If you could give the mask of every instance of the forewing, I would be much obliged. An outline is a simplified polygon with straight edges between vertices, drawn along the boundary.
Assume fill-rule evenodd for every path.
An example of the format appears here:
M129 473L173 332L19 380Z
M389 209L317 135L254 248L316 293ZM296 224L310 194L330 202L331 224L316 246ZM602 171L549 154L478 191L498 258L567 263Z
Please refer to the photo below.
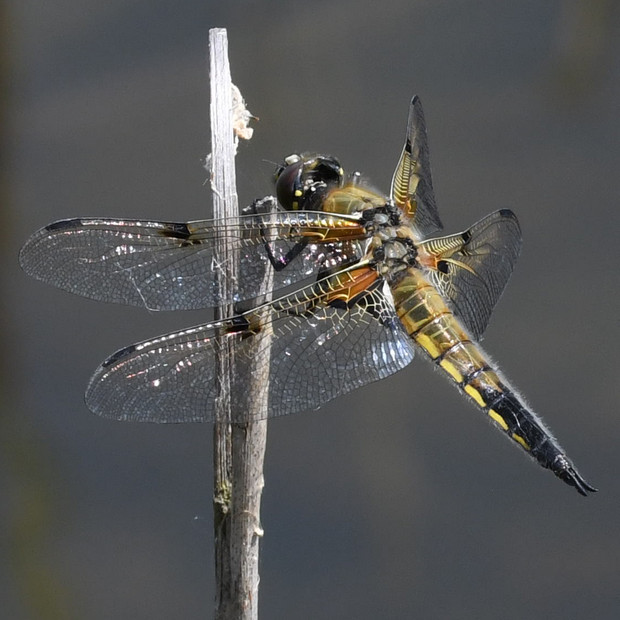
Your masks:
M73 293L96 300L145 307L150 310L190 310L255 298L266 293L262 286L266 269L273 269L271 261L280 262L292 251L295 257L286 267L273 273L273 288L277 290L314 275L323 267L336 267L340 264L353 262L361 257L362 251L356 240L365 237L363 227L352 217L313 212L290 213L279 211L268 214L249 214L226 220L208 220L183 223L102 219L73 219L56 222L35 233L20 251L20 262L26 273L38 279ZM239 257L238 278L234 284L235 296L231 299L220 299L216 282L221 266L216 250L216 243L220 235Z
M267 416L272 417L315 408L356 388L391 375L408 364L414 353L411 341L396 316L391 297L382 280L378 280L376 285L348 304L331 303L312 306L309 301L317 293L316 285L267 305L261 310L167 335L120 350L100 366L92 378L86 394L87 405L95 413L113 419L167 423L213 420L217 385L216 362L218 355L232 347L235 354L235 368L231 390L235 421L243 420L249 399L267 394L269 406ZM265 375L266 381L254 381L256 373ZM262 337L272 331L271 338Z
M476 339L480 338L487 326L493 309L501 295L512 272L521 248L521 233L517 218L511 210L500 210L485 217L463 233L427 240L418 246L419 260L429 267L428 276L448 300L455 314Z
M430 235L435 234L443 228L438 213L433 188L426 126L421 101L417 95L411 101L408 119L406 141L399 161L392 179L390 195L396 204L405 211L410 218L419 238L425 238Z

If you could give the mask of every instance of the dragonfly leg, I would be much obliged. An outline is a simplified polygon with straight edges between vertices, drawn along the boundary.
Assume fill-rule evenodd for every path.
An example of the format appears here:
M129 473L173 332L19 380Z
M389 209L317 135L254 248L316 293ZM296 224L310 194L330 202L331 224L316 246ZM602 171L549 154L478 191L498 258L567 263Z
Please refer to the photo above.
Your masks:
M307 245L308 241L306 240L301 240L295 243L295 245L283 256L276 257L273 253L270 243L265 238L265 250L272 266L277 273L283 270L298 256L299 256Z
M299 239L285 255L276 257L273 252L272 247L265 235L268 225L265 229L261 228L261 234L264 240L264 245L267 256L274 270L277 272L284 270L294 259L298 257L308 244L308 239ZM243 214L251 214L258 215L272 212L276 204L272 197L266 197L266 198L254 200L249 206L243 209Z

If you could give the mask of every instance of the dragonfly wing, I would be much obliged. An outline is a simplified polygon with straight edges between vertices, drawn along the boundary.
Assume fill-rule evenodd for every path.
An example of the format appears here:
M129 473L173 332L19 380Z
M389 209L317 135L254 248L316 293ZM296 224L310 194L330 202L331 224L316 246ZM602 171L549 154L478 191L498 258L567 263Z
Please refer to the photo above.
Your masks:
M100 366L92 378L86 394L87 405L95 413L113 419L166 423L213 420L217 385L217 357L232 347L235 357L232 390L235 421L246 417L247 400L266 389L269 407L264 417L279 416L318 407L332 399L371 382L387 377L406 366L413 359L413 345L396 315L389 290L381 279L349 303L311 303L319 282L257 310L235 317L170 334L120 350ZM266 381L254 382L256 373L265 375ZM270 339L261 335L271 333Z
M314 212L289 213L279 211L269 214L249 214L226 220L210 220L181 223L129 220L95 219L73 219L56 222L35 233L20 251L20 264L29 275L70 292L95 300L145 307L150 310L191 310L254 298L266 293L262 284L267 269L274 269L273 287L277 290L314 275L324 266L334 266L359 260L363 252L356 240L366 236L363 227L352 217ZM216 280L222 266L216 248L221 237L236 253L240 261L234 299L220 299ZM289 255L295 257L282 270L272 268Z
M408 120L406 141L399 161L392 179L390 195L396 204L412 219L412 223L420 238L425 238L442 230L442 224L437 211L432 181L429 152L428 141L422 105L419 97L415 96L411 102Z
M500 210L485 217L463 233L428 240L418 245L418 259L429 268L428 276L447 299L457 317L476 339L480 338L487 326L493 309L500 297L511 274L521 249L521 234L517 217L509 210Z

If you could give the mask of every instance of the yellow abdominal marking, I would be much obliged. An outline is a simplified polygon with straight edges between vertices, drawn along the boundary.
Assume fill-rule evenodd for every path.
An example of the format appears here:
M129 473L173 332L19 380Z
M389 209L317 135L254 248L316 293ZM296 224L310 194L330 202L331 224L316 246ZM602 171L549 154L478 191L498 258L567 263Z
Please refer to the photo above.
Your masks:
M469 340L469 336L450 311L439 294L423 277L417 270L411 269L393 291L399 318L415 341L459 386L479 407L486 411L491 419L517 443L528 452L532 450L525 437L510 430L510 426L504 416L490 406L500 398L500 395L510 393L495 371L487 365L482 352ZM442 258L472 273L472 269L459 261ZM503 407L497 405L501 412Z
M457 383L461 383L464 377L453 363L445 359L440 362L440 366L451 376L452 376Z
M486 404L479 391L470 385L466 385L463 390L481 407L485 407Z
M529 451L530 447L523 437L515 433L514 432L511 436L514 440L520 444L525 450Z
M432 359L435 359L439 353L436 348L434 340L426 334L422 334L418 333L416 337L416 341L421 347L425 349Z
M488 410L488 415L506 431L507 429L508 431L508 426L503 417L498 413L492 409Z

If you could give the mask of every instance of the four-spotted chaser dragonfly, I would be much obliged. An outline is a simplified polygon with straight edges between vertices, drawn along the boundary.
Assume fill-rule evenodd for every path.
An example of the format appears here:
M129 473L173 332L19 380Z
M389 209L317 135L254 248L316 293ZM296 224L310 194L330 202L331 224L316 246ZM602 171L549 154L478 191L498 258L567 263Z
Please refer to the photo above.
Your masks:
M96 370L85 395L88 408L109 419L160 422L213 421L217 379L217 355L232 345L237 359L254 357L257 335L268 330L271 334L264 389L271 417L315 408L354 389L397 372L409 364L419 349L503 432L542 465L583 495L596 490L583 479L543 423L477 345L509 277L521 248L520 227L511 210L495 211L462 233L437 237L442 228L434 198L425 125L420 99L415 96L411 103L405 144L392 180L389 199L365 187L357 172L347 178L335 157L318 155L292 155L276 171L277 202L257 201L236 218L178 223L116 219L83 218L58 221L33 234L21 251L20 264L29 275L71 292L96 300L141 306L151 310L195 309L247 302L234 316L137 343L115 353ZM216 245L223 237L239 258L232 299L223 298L216 284L220 260ZM233 379L233 393L243 393L253 377L242 366ZM264 281L277 293L272 301L265 302Z

